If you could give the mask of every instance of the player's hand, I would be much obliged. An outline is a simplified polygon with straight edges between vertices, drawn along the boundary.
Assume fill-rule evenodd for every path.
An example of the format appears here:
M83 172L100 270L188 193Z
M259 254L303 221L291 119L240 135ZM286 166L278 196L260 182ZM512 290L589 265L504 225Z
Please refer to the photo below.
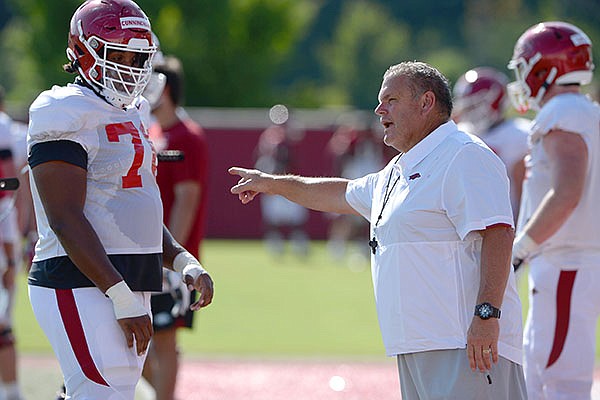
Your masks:
M253 200L259 193L266 191L265 180L269 175L254 169L248 169L237 167L233 167L228 170L229 174L241 176L237 184L230 189L231 194L237 194L242 204L246 204Z
M12 290L14 286L15 278L15 274L16 274L14 266L6 268L6 269L2 275L2 286L7 290Z
M539 245L527 234L522 232L515 238L512 249L512 262L513 268L515 272L522 266L532 252L537 249Z
M497 318L492 318L484 320L475 315L468 331L467 340L467 353L471 369L474 371L478 369L482 372L490 370L493 362L494 364L498 362L498 352L499 322Z
M214 285L211 277L207 272L203 272L194 279L191 275L185 274L184 277L184 281L190 291L194 289L197 290L200 295L197 301L190 305L190 309L193 311L199 310L201 308L208 306L212 301L214 293Z
M138 355L142 355L146 352L153 334L153 329L151 320L148 314L146 314L141 316L118 319L117 321L125 336L129 348L133 348L134 342L136 346L136 352Z
M129 348L132 348L135 340L137 354L142 355L147 350L153 331L151 320L148 312L140 300L139 296L133 293L124 281L121 280L106 290L105 294L108 296L113 303L114 314L117 321L123 331Z

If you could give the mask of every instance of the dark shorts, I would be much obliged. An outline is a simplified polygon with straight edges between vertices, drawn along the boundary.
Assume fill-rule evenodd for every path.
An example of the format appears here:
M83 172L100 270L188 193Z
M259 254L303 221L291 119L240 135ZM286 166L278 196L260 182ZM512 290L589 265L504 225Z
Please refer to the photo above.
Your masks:
M174 327L178 328L182 327L187 328L192 328L193 322L193 312L189 308L190 304L196 299L196 291L191 291L189 301L182 302L182 296L178 295L177 290L170 292L164 292L151 295L151 306L153 318L153 327L155 331L158 331Z

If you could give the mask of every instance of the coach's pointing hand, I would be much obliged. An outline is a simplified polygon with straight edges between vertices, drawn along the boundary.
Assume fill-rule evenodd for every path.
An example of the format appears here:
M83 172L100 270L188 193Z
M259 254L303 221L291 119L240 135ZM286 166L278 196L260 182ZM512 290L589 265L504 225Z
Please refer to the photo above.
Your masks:
M232 194L237 194L240 200L243 204L247 204L255 198L258 193L267 192L267 188L266 183L271 175L262 172L254 169L248 169L237 167L232 167L227 171L232 175L237 175L241 177L237 184L230 189Z

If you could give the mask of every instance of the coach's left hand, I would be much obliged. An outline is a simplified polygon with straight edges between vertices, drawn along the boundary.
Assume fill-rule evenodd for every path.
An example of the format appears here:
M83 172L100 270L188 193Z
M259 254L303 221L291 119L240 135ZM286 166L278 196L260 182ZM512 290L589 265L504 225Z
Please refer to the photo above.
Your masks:
M497 318L492 318L485 320L475 316L468 331L467 340L467 353L471 369L474 371L478 369L482 372L490 370L493 362L494 364L498 362L498 350L499 322Z

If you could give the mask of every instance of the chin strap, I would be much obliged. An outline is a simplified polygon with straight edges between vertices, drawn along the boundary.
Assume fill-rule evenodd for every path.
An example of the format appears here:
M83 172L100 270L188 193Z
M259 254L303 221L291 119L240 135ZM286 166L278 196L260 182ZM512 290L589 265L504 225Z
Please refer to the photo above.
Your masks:
M118 108L107 100L107 98L93 85L88 82L80 76L76 76L74 83L87 88L93 91L94 93L108 104L114 107ZM123 109L125 108L124 106Z

